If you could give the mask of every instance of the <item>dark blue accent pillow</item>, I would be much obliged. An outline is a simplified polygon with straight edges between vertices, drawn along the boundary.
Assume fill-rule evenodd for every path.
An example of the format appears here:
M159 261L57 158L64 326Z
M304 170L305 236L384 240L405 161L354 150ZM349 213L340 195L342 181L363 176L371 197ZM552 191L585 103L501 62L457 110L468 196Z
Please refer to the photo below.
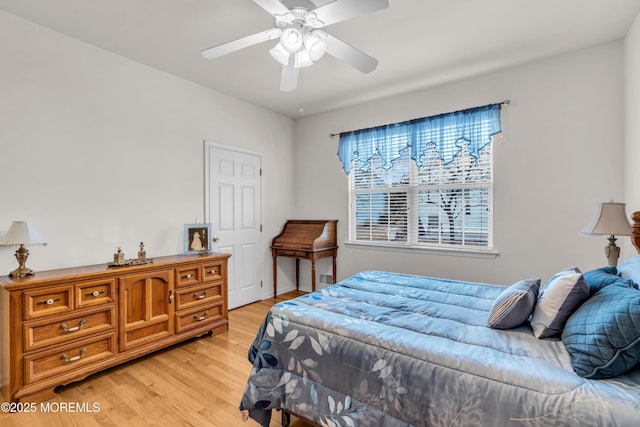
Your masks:
M625 373L634 367L640 360L640 291L628 285L628 281L621 279L621 281L604 287L582 304L568 320L562 334L562 340L571 357L571 363L576 373L582 377L596 379L612 378Z
M535 306L541 281L539 278L519 281L503 290L493 303L487 322L488 327L496 329L509 329L517 327L526 321L530 316Z

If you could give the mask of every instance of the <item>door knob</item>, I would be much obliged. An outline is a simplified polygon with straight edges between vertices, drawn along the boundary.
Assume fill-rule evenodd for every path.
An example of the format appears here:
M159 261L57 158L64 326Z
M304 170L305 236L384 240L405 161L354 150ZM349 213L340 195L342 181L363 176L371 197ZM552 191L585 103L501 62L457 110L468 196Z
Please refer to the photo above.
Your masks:
M219 241L219 237L215 237L214 235L213 240L213 242L218 242Z

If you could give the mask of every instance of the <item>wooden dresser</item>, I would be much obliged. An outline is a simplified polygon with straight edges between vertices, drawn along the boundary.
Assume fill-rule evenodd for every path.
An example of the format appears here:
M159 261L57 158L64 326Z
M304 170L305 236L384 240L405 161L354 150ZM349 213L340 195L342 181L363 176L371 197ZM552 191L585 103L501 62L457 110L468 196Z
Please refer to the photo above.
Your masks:
M154 258L153 263L126 267L109 268L106 264L39 272L34 275L22 278L0 277L0 318L2 391L5 401L40 401L54 397L54 387L83 379L89 375L195 336L221 333L228 330L227 293L227 266L228 254L208 254L204 255L180 255Z

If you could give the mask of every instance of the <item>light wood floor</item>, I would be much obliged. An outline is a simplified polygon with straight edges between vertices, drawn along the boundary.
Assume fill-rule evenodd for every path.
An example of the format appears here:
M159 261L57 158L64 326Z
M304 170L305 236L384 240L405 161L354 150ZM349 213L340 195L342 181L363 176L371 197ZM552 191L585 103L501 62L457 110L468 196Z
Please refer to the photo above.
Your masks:
M274 299L269 299L229 311L230 327L228 332L212 337L198 338L146 356L89 377L83 381L59 388L56 398L47 402L48 406L35 405L35 413L0 413L0 427L71 427L109 426L118 427L164 426L228 427L241 426L248 427L259 426L252 420L243 423L238 407L251 366L247 358L247 351L266 313L274 302L294 297L299 294L294 291ZM311 427L306 422L292 418L292 427ZM271 427L280 426L280 413L274 411ZM86 408L92 408L94 404L100 406L97 412L87 412ZM73 413L73 404L79 411Z

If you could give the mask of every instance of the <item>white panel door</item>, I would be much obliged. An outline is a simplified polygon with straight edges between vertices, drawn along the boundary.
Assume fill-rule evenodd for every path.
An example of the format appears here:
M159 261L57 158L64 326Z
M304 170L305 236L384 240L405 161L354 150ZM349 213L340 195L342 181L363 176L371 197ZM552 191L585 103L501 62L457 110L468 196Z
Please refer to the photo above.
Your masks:
M214 249L219 252L230 253L228 293L229 310L262 299L261 283L263 272L263 260L261 236L262 209L261 190L261 155L211 143L205 141L206 211L207 222L213 223Z

